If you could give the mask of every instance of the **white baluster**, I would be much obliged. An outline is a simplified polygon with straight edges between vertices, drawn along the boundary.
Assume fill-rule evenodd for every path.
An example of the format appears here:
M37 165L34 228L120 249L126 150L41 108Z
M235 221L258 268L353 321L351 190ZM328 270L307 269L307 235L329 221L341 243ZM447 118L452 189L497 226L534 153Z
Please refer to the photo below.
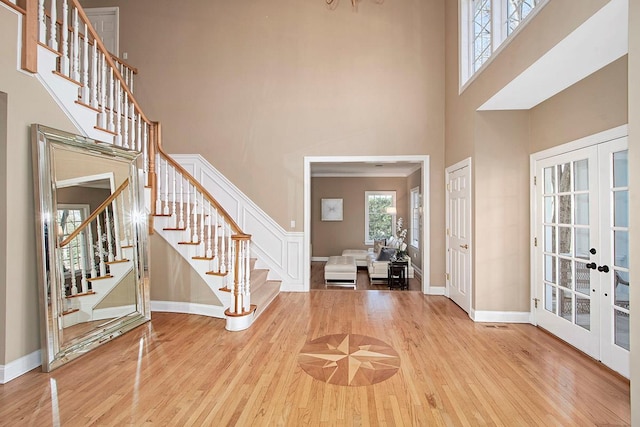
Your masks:
M99 118L99 127L103 129L107 129L106 93L106 63L104 59L104 55L100 52L99 54L101 74L100 72L100 106L101 112Z
M79 56L79 27L78 12L77 8L73 8L73 30L72 47L71 51L72 55L72 78L76 81L80 82Z
M233 269L234 265L234 254L235 246L231 238L232 237L232 233L230 228L226 222L225 221L225 225L229 228L226 229L227 237L227 242L228 254L226 259L227 265L227 271L231 271Z
M90 105L94 108L98 109L98 77L99 73L98 68L98 64L97 45L94 41L92 48L90 79ZM89 35L86 33L87 43L88 41Z
M80 253L80 257L81 275L82 275L81 282L81 286L84 293L89 291L87 278L86 261L86 244L83 244ZM81 234L85 239L80 238L80 242L86 242L86 235L84 230Z
M109 83L108 98L109 111L108 118L107 129L111 131L115 130L114 129L114 78L113 69L109 67L109 78L108 85ZM106 64L106 57L105 62Z
M161 166L162 166L161 162L160 153L155 156L157 157L156 164L157 168L156 175L159 179L156 179L157 187L156 201L155 212L158 215L162 214L162 209L161 188L161 184L162 180L160 179L162 171Z
M170 213L169 202L169 185L168 181L169 177L169 166L168 159L165 159L164 182L165 180L164 190L165 194L164 201L163 215L169 215Z
M104 212L105 218L105 232L107 240L108 261L112 263L115 259L114 254L113 243L112 226L112 222L111 218L113 215L110 216L108 208L105 208Z
M45 4L44 0L39 0L38 9L39 34L39 42L45 44L46 44L46 21L45 8Z
M220 228L220 261L219 270L221 273L225 273L227 271L226 266L225 235L225 227L224 218Z
M90 263L90 277L92 278L97 277L97 273L95 267L94 240L93 242L92 227L88 225L87 230L87 237L89 244L90 251L88 255L88 260Z
M71 290L71 294L75 296L78 292L76 277L75 272L74 260L73 245L73 241L69 243L68 248L69 250L69 254L68 258L70 262L70 268Z
M245 267L245 292L246 296L245 301L245 311L249 311L251 304L251 282L250 280L251 270L250 266L251 262L251 248L250 244L251 244L250 240L245 241L246 250L246 254L245 258L246 262Z
M216 209L214 209L214 239L213 243L214 247L213 246L214 266L214 271L219 271L219 263L220 255L218 251L219 241L219 230L218 213Z
M123 260L122 251L122 244L120 234L120 228L118 211L117 198L112 201L112 211L111 209L113 220L113 226L115 242L115 259L119 260Z
M129 70L130 77L129 79L129 83L128 83L131 93L133 93L134 89L134 74L133 70Z
M104 262L104 239L102 231L101 218L99 213L96 218L97 224L97 230L98 238L96 246L96 252L99 259L99 265L100 277L106 276L106 266Z
M51 7L50 18L50 30L49 47L56 51L58 50L57 31L57 11L56 0L51 0L50 9Z
M184 218L184 202L183 193L184 179L181 173L180 175L180 204L179 219L177 228L182 229L185 227Z
M88 25L84 24L83 50L83 56L82 77L81 81L82 85L81 90L81 96L82 102L88 105L90 104L89 97L89 59L88 55L89 49L87 26Z
M128 149L130 147L129 142L129 108L128 110L129 104L128 97L126 93L124 93L124 97L122 107L123 105L123 114L122 118L123 122L123 132L122 139L124 143L124 147Z
M177 224L176 203L177 196L176 189L176 168L174 167L171 169L173 170L172 183L172 210L171 214L173 219L176 223L176 227L177 229Z
M204 194L201 195L200 214L200 230L199 241L202 246L202 250L203 256L206 256L206 243L204 238L205 222L205 218L204 199Z
M136 124L136 120L135 105L131 99L130 105L131 121L131 137L130 135L131 143L130 148L134 150L136 150L136 131L137 129Z
M117 110L114 109L115 121L116 128L115 130L116 134L115 139L115 145L122 146L121 125L122 117L121 113L122 111L121 107L122 99L122 89L118 84L115 89L116 91L116 100L115 105L116 103Z
M211 204L207 202L207 243L205 255L207 258L211 258L213 256L212 247L212 225L211 208Z
M185 234L187 237L187 241L191 240L190 239L191 233L191 217L190 212L191 214L190 195L191 185L187 178L186 185L187 183L186 204L186 217Z
M198 191L194 183L194 195L193 218L193 226L192 233L189 240L192 242L197 242L198 240Z
M143 124L141 116L138 113L137 122L137 128L139 137L138 140L138 144L137 151L142 151L147 152L148 134L148 125L145 121ZM148 172L148 165L146 170ZM143 125L142 130L140 129ZM142 137L139 136L142 135Z
M61 33L62 53L60 59L60 72L66 76L70 76L69 67L69 59L68 22L68 7L67 0L63 0L62 7L62 20Z

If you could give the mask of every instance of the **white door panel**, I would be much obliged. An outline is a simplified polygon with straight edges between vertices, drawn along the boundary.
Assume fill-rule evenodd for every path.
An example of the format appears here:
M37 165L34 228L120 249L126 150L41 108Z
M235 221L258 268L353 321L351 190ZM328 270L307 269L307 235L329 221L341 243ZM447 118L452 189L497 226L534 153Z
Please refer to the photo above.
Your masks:
M88 8L84 10L94 28L97 32L106 48L109 52L117 56L119 55L119 10L116 6L112 8Z

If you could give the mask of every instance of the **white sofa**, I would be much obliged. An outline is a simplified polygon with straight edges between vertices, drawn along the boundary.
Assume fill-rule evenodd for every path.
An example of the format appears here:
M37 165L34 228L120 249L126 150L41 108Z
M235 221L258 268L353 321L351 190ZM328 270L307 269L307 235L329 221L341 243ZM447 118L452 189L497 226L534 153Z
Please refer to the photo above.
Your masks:
M377 248L375 247L367 256L367 267L370 281L379 280L387 280L388 268L390 257L395 251L394 242L390 241L391 245L381 246ZM409 260L408 277L410 278L414 278L414 269Z
M367 267L368 264L367 259L369 252L365 249L347 249L342 251L342 257L354 257L355 261L357 267Z

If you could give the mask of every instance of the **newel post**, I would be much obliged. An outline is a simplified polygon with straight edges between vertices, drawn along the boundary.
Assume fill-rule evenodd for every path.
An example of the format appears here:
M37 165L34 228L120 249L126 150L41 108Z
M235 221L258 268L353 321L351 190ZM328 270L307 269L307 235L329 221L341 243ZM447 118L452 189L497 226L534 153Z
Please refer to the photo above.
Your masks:
M157 178L155 162L156 156L156 149L160 140L161 135L160 122L153 122L149 125L148 152L148 174L146 186L150 188L150 211L148 225L149 223L149 234L153 234L153 228L154 226L153 222L155 210L157 190Z
M37 73L37 57L38 35L38 0L24 0L25 17L23 23L23 32L22 47L21 66L23 70L34 73Z

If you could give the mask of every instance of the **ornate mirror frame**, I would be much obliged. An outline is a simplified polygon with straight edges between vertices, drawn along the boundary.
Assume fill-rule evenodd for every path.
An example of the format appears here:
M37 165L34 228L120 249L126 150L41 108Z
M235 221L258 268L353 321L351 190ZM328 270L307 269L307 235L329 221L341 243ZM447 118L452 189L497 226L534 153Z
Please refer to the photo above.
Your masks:
M48 372L150 320L150 314L147 239L148 233L144 204L143 160L140 153L39 125L32 125L32 151L34 178L35 217L41 322L42 356L42 370ZM99 199L91 203L100 205L90 213L88 200L74 201L75 205L64 203L63 190L67 190L70 182L79 182L73 197ZM68 206L85 206L75 223L68 222ZM96 176L110 177L101 181ZM92 299L81 299L89 295Z

